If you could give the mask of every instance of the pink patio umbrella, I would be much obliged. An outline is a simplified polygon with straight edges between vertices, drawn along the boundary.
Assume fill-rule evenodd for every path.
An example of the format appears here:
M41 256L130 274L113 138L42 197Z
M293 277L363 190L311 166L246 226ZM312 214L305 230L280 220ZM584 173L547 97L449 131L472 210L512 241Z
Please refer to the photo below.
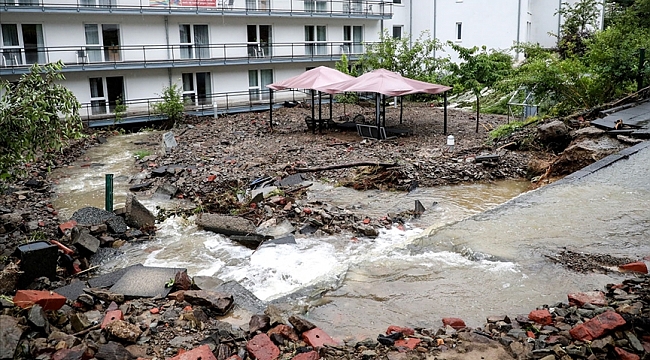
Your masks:
M311 92L312 106L312 120L315 116L314 91L327 86L331 84L353 79L355 78L337 70L323 66L319 66L294 77L278 82L267 85L267 87L273 90L298 89L309 89ZM322 125L321 98L319 95L319 124ZM332 98L330 95L330 120L332 116ZM312 130L315 132L315 125Z
M389 71L385 69L377 69L355 78L315 89L329 93L352 92L370 92L390 96L400 96L419 93L437 94L445 92L452 89L451 87L414 80L404 77L397 73ZM380 97L376 96L376 125L380 127ZM446 97L445 100L445 122L444 126L446 134ZM402 110L400 107L400 123Z

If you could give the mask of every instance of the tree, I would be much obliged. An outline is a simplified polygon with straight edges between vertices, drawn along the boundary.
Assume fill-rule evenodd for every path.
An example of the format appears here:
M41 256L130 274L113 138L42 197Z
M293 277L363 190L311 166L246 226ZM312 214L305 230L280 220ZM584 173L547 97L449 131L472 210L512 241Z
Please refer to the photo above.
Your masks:
M68 139L79 137L83 126L79 113L80 104L72 92L56 82L65 79L60 72L63 66L62 62L43 65L35 64L30 68L30 72L22 76L16 84L11 84L6 81L0 81L0 173L4 177L8 177L13 167L20 163L33 160L37 154L60 150Z
M180 87L176 84L172 84L171 86L163 88L163 93L158 95L162 97L162 101L154 104L154 110L159 113L167 116L169 120L175 122L181 119L183 115L184 107L184 103L181 92Z
M572 5L565 3L557 13L564 21L561 27L561 32L558 36L558 51L561 57L565 58L573 56L582 56L586 51L586 43L591 38L598 27L597 21L600 16L598 6L601 2L597 0L580 0Z
M483 89L492 87L500 80L509 74L512 68L512 57L505 53L493 50L488 52L484 45L479 51L479 47L467 48L463 47L452 42L448 44L458 53L461 63L449 63L449 69L451 70L454 81L463 88L471 91L476 97L476 133L479 128L480 104L480 94Z

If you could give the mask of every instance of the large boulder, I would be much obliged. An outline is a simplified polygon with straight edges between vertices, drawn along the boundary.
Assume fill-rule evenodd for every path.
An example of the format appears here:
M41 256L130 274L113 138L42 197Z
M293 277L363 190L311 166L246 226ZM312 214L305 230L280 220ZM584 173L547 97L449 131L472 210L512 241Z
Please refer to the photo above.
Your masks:
M596 139L590 138L584 138L574 141L570 146L566 148L553 164L552 176L569 174L585 167L609 155L616 153L626 147L617 140L604 136Z
M193 305L205 306L219 315L225 315L232 308L234 300L232 295L223 293L204 290L190 290L184 292L184 300Z
M537 140L542 143L553 149L560 150L566 147L569 143L571 139L568 127L561 121L556 120L542 124L537 127Z
M150 211L136 199L136 197L131 194L128 194L125 206L126 210L125 214L125 218L126 222L130 227L139 229L144 228L149 228L155 226L155 215Z
M200 215L196 221L196 224L206 230L226 235L244 235L255 234L256 228L252 222L244 218L240 217L205 213Z

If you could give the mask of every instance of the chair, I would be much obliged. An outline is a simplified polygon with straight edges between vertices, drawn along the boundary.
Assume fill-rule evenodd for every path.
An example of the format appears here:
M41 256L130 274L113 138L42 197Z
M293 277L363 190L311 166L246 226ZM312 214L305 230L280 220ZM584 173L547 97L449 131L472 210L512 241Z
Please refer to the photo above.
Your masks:
M227 9L232 10L234 5L234 1L236 0L219 0L219 6L223 9Z
M373 6L372 4L368 4L365 10L366 14L373 14Z

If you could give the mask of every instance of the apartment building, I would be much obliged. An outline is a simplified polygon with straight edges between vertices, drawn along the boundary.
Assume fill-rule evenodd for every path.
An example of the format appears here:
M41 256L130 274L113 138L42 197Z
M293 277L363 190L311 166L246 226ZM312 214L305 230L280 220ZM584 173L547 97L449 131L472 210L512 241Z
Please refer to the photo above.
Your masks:
M86 118L99 117L112 113L118 100L128 104L130 110L150 111L152 99L159 98L163 88L173 83L179 85L188 104L196 106L222 106L237 102L262 103L268 100L267 84L299 74L307 69L321 65L332 66L345 54L353 60L365 51L365 44L378 41L383 28L396 37L411 33L416 37L425 30L442 41L452 40L465 46L485 45L491 48L507 49L517 42L536 42L550 47L555 41L547 32L556 32L561 20L555 13L562 3L556 0L0 0L0 77L13 81L28 71L31 64L61 61L65 63L65 86L72 90L83 105L82 116ZM448 56L452 53L442 53L436 56Z

